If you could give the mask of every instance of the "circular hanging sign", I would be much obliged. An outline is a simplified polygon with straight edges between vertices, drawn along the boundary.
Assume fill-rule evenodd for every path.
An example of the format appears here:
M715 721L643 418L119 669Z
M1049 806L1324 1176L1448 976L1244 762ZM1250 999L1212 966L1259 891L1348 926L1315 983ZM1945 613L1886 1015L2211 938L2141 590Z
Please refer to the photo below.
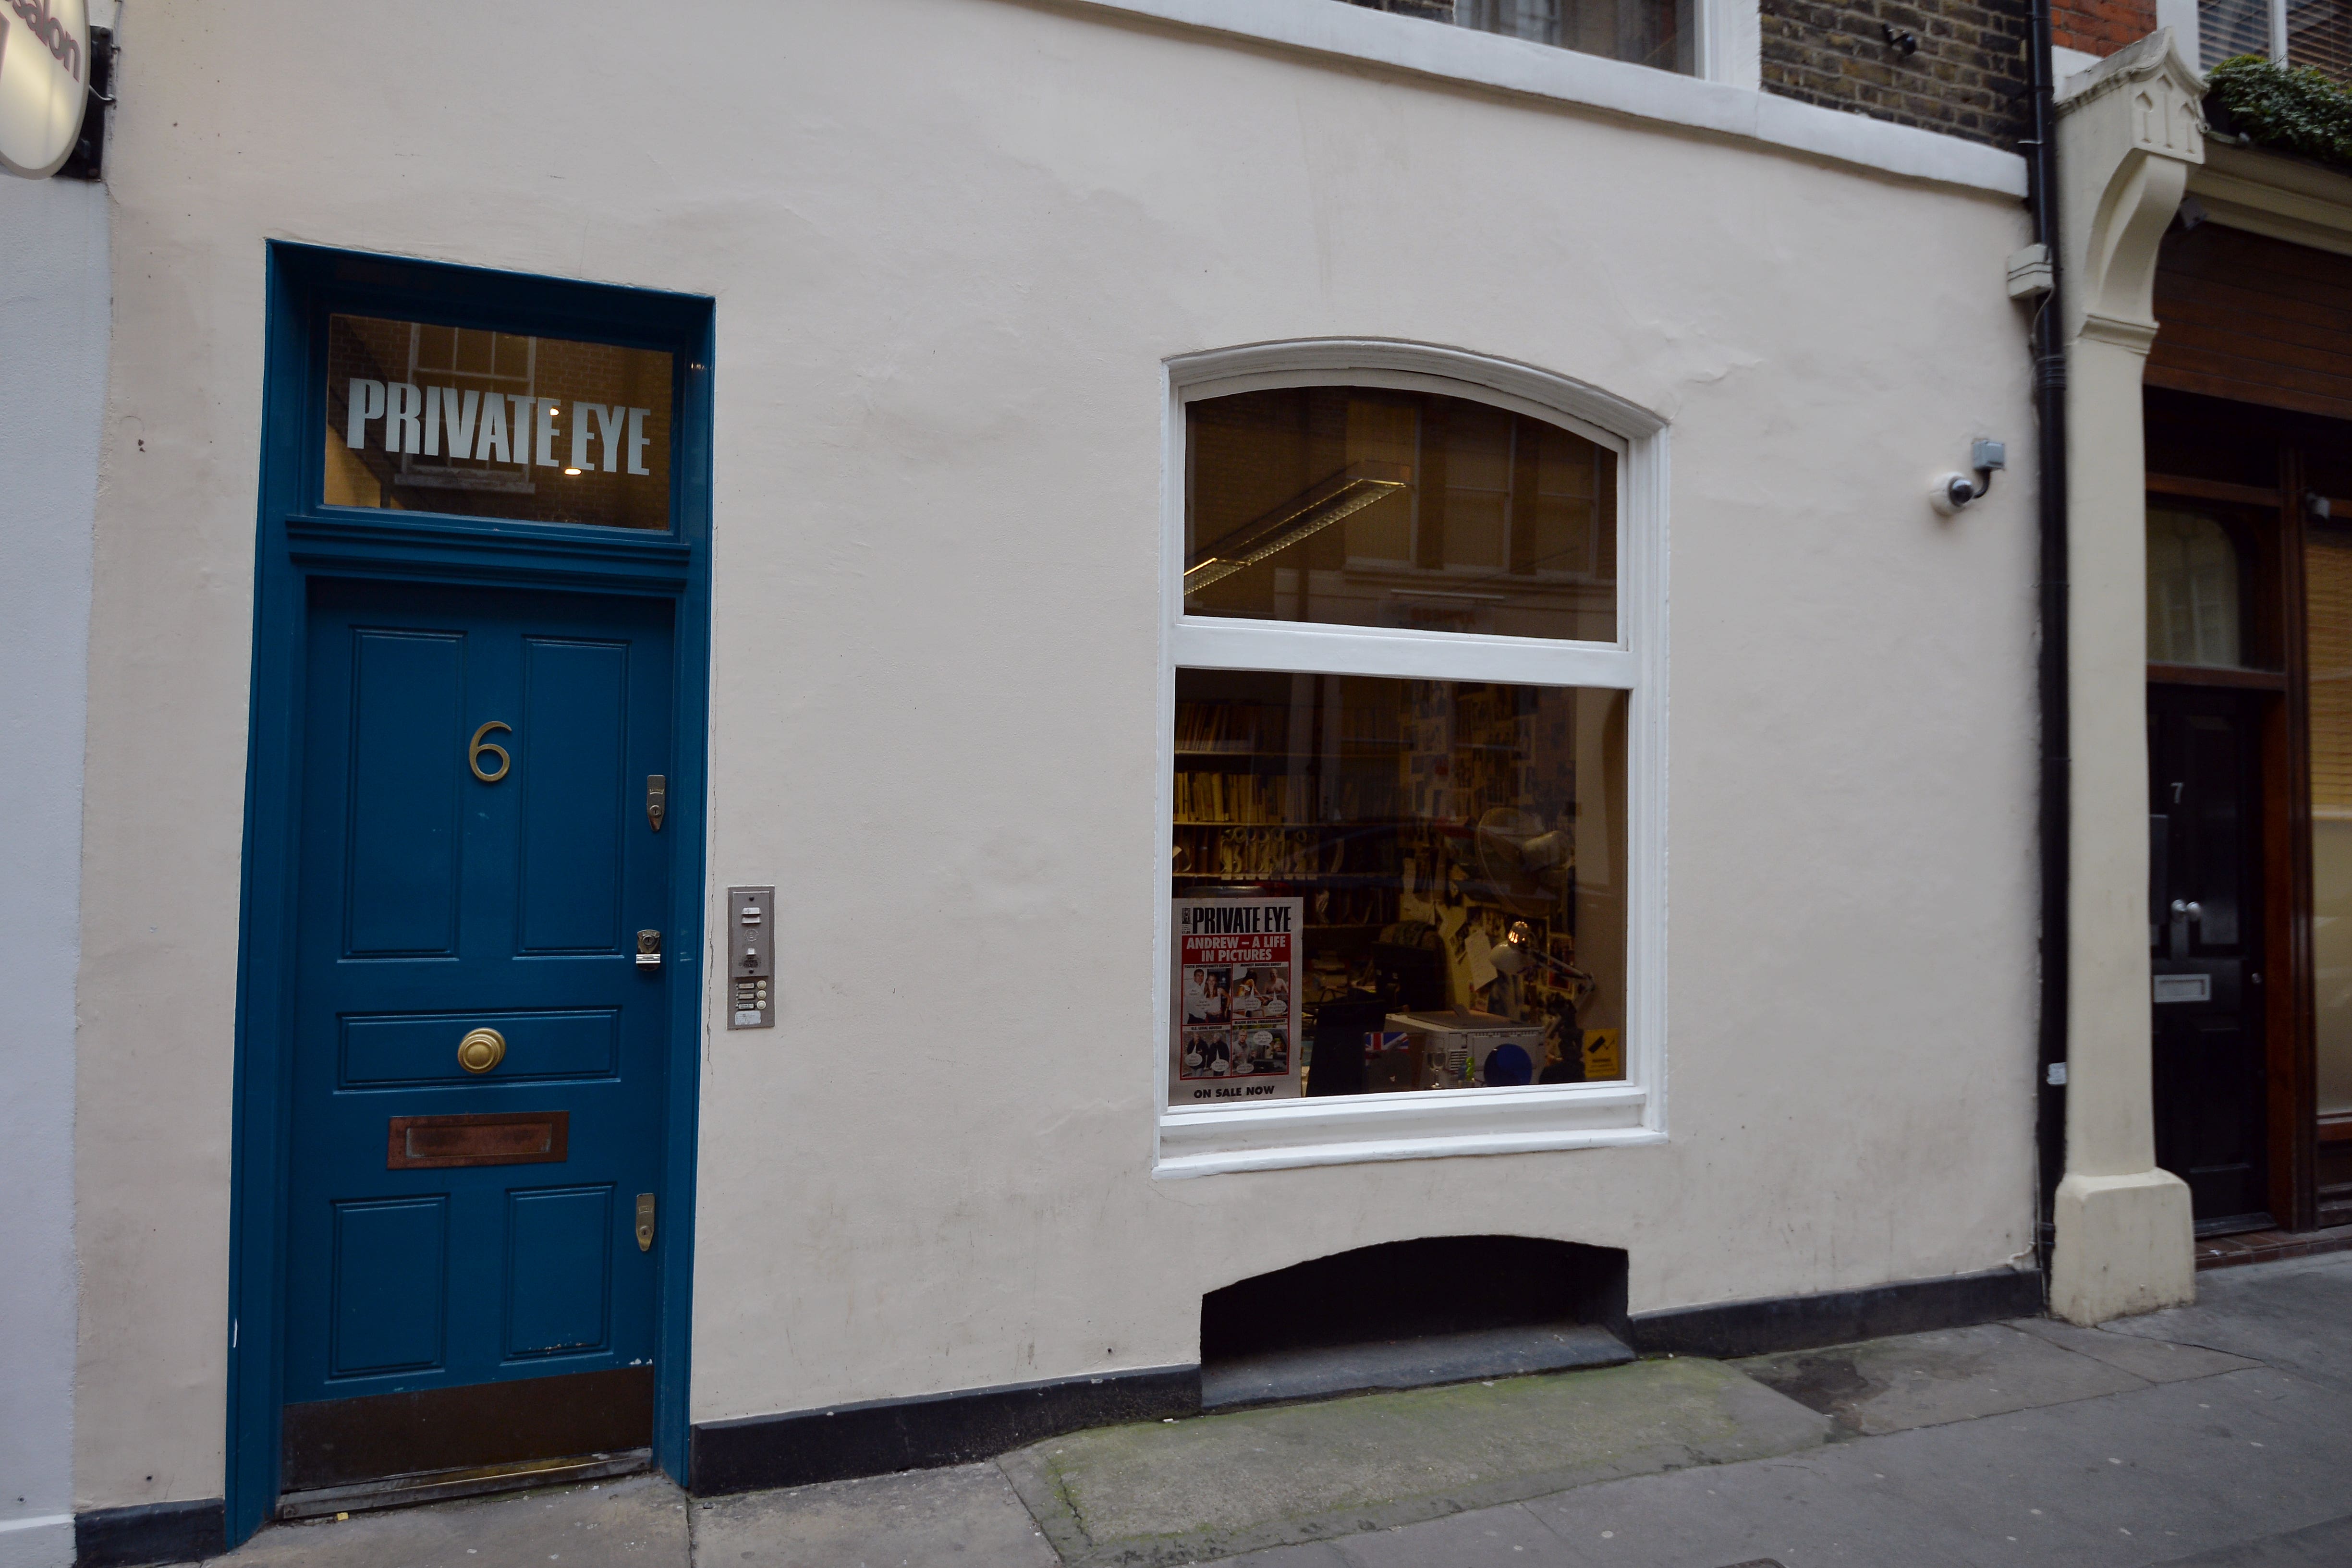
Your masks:
M88 96L89 42L85 0L0 0L0 168L11 174L37 179L53 174L75 148Z

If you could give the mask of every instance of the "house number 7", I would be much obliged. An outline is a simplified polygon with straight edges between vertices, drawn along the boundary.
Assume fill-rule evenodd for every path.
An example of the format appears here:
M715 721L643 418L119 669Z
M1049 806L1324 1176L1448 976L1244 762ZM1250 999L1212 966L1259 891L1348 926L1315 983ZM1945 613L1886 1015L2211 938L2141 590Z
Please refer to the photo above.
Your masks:
M493 730L511 732L512 727L504 721L486 722L475 731L468 748L467 758L470 769L477 779L487 784L494 784L506 777L510 768L510 758L506 749L496 744L485 742L484 737ZM496 771L486 771L482 758L486 753L496 755Z

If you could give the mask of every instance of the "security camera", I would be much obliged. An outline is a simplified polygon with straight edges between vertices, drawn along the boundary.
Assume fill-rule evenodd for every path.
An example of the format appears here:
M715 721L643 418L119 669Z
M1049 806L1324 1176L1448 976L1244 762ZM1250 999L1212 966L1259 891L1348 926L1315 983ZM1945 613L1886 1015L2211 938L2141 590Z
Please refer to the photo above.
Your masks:
M1964 474L1951 473L1939 477L1931 488L1930 499L1937 513L1949 517L1990 491L1992 473L2005 468L2005 443L1979 438L1972 444L1971 461L1978 478L1972 480Z
M1936 481L1930 494L1931 504L1939 514L1948 517L1957 514L1977 497L1979 493L1976 483L1968 476L1957 473L1944 475Z

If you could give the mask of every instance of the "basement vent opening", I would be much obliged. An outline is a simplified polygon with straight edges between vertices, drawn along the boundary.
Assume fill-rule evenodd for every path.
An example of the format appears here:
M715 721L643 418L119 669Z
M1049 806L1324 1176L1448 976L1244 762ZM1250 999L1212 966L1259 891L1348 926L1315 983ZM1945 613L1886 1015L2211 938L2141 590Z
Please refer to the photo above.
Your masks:
M1202 1297L1202 1404L1210 1410L1621 1364L1634 1358L1626 1342L1626 1252L1619 1249L1522 1237L1487 1235L1412 1239L1348 1250L1236 1282Z

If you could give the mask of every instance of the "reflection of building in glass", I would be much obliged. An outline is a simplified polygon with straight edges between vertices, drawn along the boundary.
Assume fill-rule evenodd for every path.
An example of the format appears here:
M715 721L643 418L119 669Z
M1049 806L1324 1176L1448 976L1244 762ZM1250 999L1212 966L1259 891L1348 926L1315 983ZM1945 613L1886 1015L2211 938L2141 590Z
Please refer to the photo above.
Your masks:
M536 361L541 339L408 322L408 380L421 382L429 380L482 392L485 397L519 392L529 398L536 395ZM461 457L446 445L439 459L404 452L398 462L403 485L429 487L530 489L529 473L520 466L511 476L478 459Z

